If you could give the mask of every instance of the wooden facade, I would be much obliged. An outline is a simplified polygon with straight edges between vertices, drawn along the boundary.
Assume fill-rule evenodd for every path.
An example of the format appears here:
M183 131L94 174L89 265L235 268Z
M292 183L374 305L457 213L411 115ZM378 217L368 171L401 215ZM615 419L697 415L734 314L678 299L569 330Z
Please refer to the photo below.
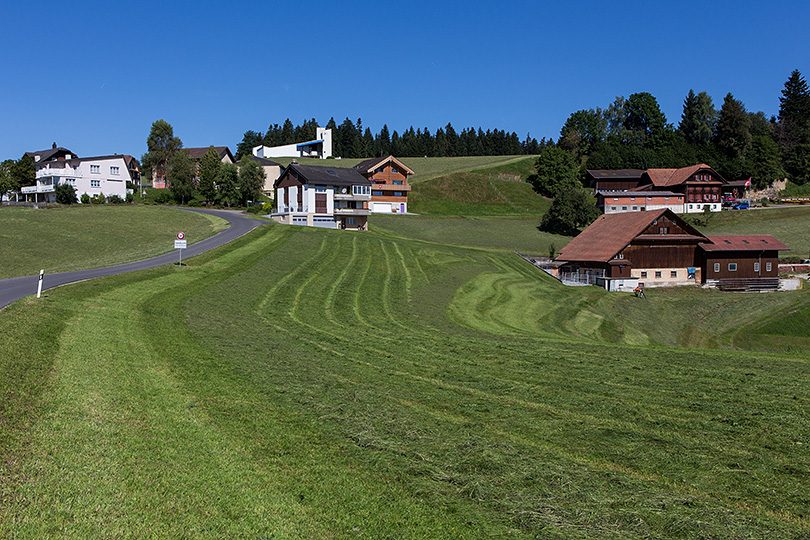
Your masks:
M635 278L641 286L672 285L717 282L722 285L723 280L772 280L778 277L778 253L790 248L769 235L704 236L669 209L652 212L636 212L603 215L562 249L556 260L561 263L559 268L561 275L583 275L614 279Z
M373 212L394 213L407 213L408 194L411 190L411 186L408 182L408 176L415 173L392 155L384 158L367 160L362 162L354 167L366 178L372 182L372 195L370 207Z

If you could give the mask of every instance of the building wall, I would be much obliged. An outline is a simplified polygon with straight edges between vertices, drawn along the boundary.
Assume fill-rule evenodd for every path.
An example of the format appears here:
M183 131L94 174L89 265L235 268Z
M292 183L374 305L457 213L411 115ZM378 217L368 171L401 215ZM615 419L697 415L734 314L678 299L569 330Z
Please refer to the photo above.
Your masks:
M632 277L637 278L640 284L647 286L668 286L697 284L701 283L701 275L700 268L689 265L691 267L671 267L649 268L634 268L631 272ZM695 272L690 276L688 268L695 268Z
M35 164L38 189L53 187L55 183L66 183L74 187L79 198L85 193L92 197L103 193L107 198L115 194L125 200L127 192L126 181L131 180L129 170L123 156L116 156L102 159L62 160L51 162L43 162ZM51 201L56 200L53 191L44 193L40 191L38 197Z
M399 169L396 165L389 162L375 171L368 177L373 183L371 187L372 191L372 195L370 209L376 213L403 213L408 211L407 204L408 193L411 189L405 172ZM394 193L401 193L401 195L394 195ZM393 182L400 182L398 185Z
M742 278L778 277L778 252L768 251L762 253L750 251L746 252L730 252L706 252L704 256L703 273L707 280ZM736 270L729 270L729 263L734 263L738 266ZM760 263L760 272L755 271L755 263ZM719 271L715 271L715 263L719 264ZM770 263L770 272L767 268Z

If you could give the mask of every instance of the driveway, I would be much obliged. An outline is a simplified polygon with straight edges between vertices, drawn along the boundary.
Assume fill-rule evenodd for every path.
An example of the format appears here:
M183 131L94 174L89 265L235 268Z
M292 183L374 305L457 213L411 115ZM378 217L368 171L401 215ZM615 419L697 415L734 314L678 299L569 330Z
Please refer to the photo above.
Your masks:
M148 259L114 266L44 275L43 290L51 289L58 286L90 279L157 267L178 262L179 256L176 251ZM211 237L191 245L183 251L183 258L191 257L223 245L244 235L265 222L249 217L237 211L182 208L184 210L214 215L230 222L230 227ZM36 293L39 275L0 280L0 309L22 298Z

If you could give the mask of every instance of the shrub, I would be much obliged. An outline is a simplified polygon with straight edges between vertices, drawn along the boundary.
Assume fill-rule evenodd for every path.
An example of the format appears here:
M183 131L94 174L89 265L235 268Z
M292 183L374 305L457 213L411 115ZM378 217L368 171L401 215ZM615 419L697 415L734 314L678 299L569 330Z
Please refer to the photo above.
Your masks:
M91 203L91 199L88 193L87 194L86 192L82 194L80 198L80 202L83 204L89 204Z
M103 204L106 202L106 198L103 193L103 192L93 196L91 199L91 203L94 204Z
M126 201L116 194L115 194L111 196L110 196L108 202L112 204L122 204Z
M54 189L55 193L55 199L57 203L70 205L78 202L76 194L76 189L72 186L63 182L62 184L57 184Z
M262 213L267 214L269 214L273 212L273 203L269 202L265 202L262 206Z
M201 203L199 200L195 199L191 199L187 204L188 207L192 207L196 208L201 207Z

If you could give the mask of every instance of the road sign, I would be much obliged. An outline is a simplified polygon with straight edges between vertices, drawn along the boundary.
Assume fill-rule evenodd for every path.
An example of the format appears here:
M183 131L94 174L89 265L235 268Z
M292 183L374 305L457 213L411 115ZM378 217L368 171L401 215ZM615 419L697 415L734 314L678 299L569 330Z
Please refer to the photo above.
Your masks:
M187 247L187 241L185 240L175 240L174 243L174 248L177 249L186 249Z
M177 238L178 240L182 240L186 237L185 236L183 232L179 232L178 234L177 232Z

